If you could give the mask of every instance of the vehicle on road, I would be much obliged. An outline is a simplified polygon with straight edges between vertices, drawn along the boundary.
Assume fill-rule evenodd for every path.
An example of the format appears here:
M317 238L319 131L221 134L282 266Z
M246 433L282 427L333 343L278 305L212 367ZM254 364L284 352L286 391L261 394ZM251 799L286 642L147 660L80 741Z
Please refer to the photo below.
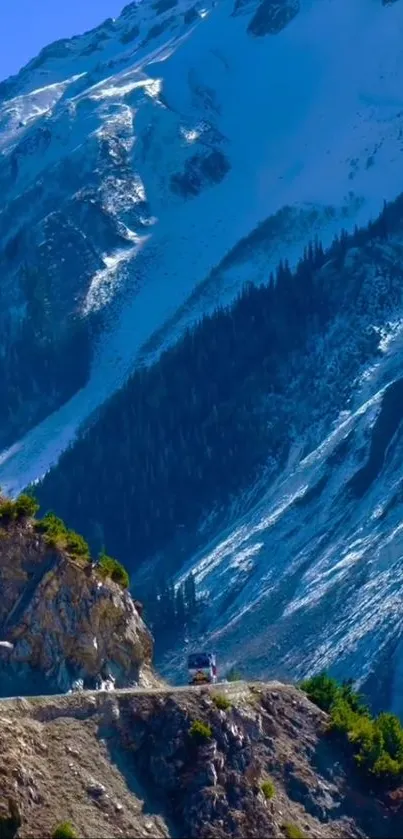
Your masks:
M199 652L188 655L188 680L191 685L207 683L217 683L217 672L216 657L214 653Z

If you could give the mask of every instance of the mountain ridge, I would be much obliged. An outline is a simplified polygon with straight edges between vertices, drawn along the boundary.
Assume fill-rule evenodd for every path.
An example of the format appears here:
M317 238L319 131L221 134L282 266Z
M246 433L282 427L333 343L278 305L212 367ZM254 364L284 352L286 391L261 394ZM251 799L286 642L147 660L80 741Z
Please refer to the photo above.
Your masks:
M379 702L374 675L382 665L385 649L400 637L398 581L401 575L398 526L401 504L398 469L401 432L401 305L402 201L400 197L367 228L340 237L327 252L317 243L307 251L294 273L283 262L275 284L260 287L250 284L232 307L204 320L153 366L136 373L37 490L45 507L57 496L63 514L92 539L106 540L120 558L133 557L134 583L148 601L156 576L172 575L178 584L192 571L204 608L200 623L190 633L192 645L211 645L227 665L234 664L249 676L295 678L323 667L335 669L336 675L371 682L371 697ZM398 649L388 660L389 705L400 712ZM171 652L157 662L169 679L178 678L177 654ZM93 481L90 464L99 464Z
M30 245L11 234L16 218L22 219L28 208L39 215L61 198L65 209L51 236L46 229L48 266L54 265L44 284L50 315L34 325L48 348L62 290L68 291L66 327L67 350L74 374L67 383L71 398L59 388L57 344L51 345L55 371L50 403L41 404L39 368L46 369L48 355L40 356L33 371L18 350L13 377L21 383L10 407L3 442L1 481L8 490L21 489L21 471L34 480L55 461L88 416L124 381L152 334L175 316L195 289L224 257L256 224L285 205L336 206L336 216L327 236L344 225L342 207L351 204L350 226L378 211L383 198L396 195L395 154L399 144L398 69L400 13L398 3L387 9L378 4L302 3L298 14L278 34L253 37L245 32L257 5L247 5L235 17L230 2L199 10L190 25L183 20L190 5L174 7L178 29L159 30L148 43L119 44L118 32L127 33L137 17L146 31L158 12L149 4L128 7L124 15L102 30L98 51L84 57L84 70L75 62L72 74L66 58L47 58L49 65L29 71L47 84L3 107L1 118L11 123L10 135L3 125L2 184L7 203L2 215L15 249L39 254L35 222L29 217ZM346 88L338 62L343 50L350 51L358 32L363 68L372 57L371 73L357 70ZM13 254L3 262L3 274L10 277L6 312L26 306L17 282L20 257ZM14 204L8 200L11 178L34 177L35 184ZM64 247L77 256L61 274L60 223L72 232ZM244 279L224 276L218 296L231 299ZM59 161L55 171L48 168L42 186L30 164L45 166L51 152ZM296 260L309 240L308 230L286 249ZM74 353L76 321L83 330L87 353ZM172 182L200 192L186 199L172 192ZM190 303L190 319L212 308L208 297L195 307ZM74 166L68 166L60 155L66 142L75 150ZM7 316L5 330L14 346L16 320ZM172 8L157 15L159 25L170 19ZM186 324L187 317L167 338L171 343ZM324 166L335 173L325 190ZM341 109L336 121L339 143L334 132L335 106ZM89 47L92 34L73 49ZM17 124L32 114L33 126ZM275 87L270 84L274 67L279 81ZM35 385L27 391L27 370ZM341 96L335 98L334 85L338 79ZM248 90L251 70L257 82ZM27 145L32 144L33 158L26 157ZM35 339L23 335L27 349ZM64 278L76 276L72 289ZM232 89L238 89L239 103L232 98ZM241 110L252 118L239 121Z
M273 385L265 370L255 412L248 411L255 392L253 374L244 382L242 421L260 423L269 402L280 408L274 431L288 429L281 475L273 476L272 461L258 474L228 510L226 497L213 533L209 504L182 540L183 521L174 480L166 487L161 530L144 515L141 498L130 519L123 549L128 552L135 537L135 515L139 516L139 555L169 549L169 572L192 569L209 606L205 618L206 637L229 662L247 627L255 637L247 652L252 667L310 668L322 665L356 667L361 679L373 678L394 638L400 638L399 599L386 559L391 542L394 573L399 580L399 492L397 470L400 430L399 415L380 425L386 388L399 380L401 229L381 230L388 213L381 214L371 242L341 237L331 260L311 274L298 261L314 235L325 249L335 234L376 217L384 200L399 195L403 121L401 94L402 5L356 0L307 1L287 4L282 31L256 36L248 32L252 19L266 9L270 26L280 7L274 3L236 5L226 0L206 7L129 5L122 17L71 43L52 47L1 91L0 217L6 231L0 261L3 280L0 289L0 390L4 404L1 429L0 482L12 496L48 472L47 485L60 473L49 468L67 462L81 434L90 434L134 370L141 381L163 369L150 366L199 318L234 300L247 279L256 287L279 267L283 333L273 330L287 360ZM309 376L296 349L287 355L287 342L301 341L293 310L286 311L289 291L300 312L314 276L317 310L303 341ZM343 488L367 464L378 477L354 506ZM328 642L327 607L335 580L345 596ZM389 658L390 704L399 698L398 654ZM253 339L235 356L228 338L228 366L245 363ZM161 463L149 459L140 473L153 485ZM220 463L243 449L240 433L231 453L224 440ZM219 359L215 367L224 389L231 381ZM108 441L97 450L98 470L108 458ZM384 613L372 593L377 580L385 598ZM68 506L69 487L60 483L59 503ZM313 637L303 614L308 613L322 634ZM223 428L237 415L229 399ZM279 633L268 661L266 639ZM158 449L158 427L153 446L167 460L170 446ZM311 531L312 520L322 527L321 541ZM254 347L258 364L266 361L265 350ZM103 526L98 513L84 527ZM324 305L326 332L317 329ZM199 403L189 384L190 409ZM211 407L209 434L214 427L216 404ZM189 493L180 502L186 510L193 503ZM265 448L267 428L255 439ZM373 460L379 428L383 441ZM196 425L200 449L205 429ZM267 561L273 550L279 567ZM253 607L262 619L256 629ZM154 542L147 547L147 526ZM145 504L158 505L148 493ZM189 471L190 456L180 466Z

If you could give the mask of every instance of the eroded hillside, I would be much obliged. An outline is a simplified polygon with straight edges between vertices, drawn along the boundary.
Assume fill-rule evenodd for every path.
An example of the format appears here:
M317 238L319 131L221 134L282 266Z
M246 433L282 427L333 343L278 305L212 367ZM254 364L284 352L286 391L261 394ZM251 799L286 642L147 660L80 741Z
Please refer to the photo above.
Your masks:
M0 802L3 831L6 819L15 826L8 837L50 837L57 824L69 820L81 838L185 836L214 839L228 837L337 837L398 836L403 820L367 788L361 788L358 771L324 733L328 717L295 688L275 682L264 685L239 683L208 689L182 689L86 694L1 702L0 711L0 745L3 758L0 773Z

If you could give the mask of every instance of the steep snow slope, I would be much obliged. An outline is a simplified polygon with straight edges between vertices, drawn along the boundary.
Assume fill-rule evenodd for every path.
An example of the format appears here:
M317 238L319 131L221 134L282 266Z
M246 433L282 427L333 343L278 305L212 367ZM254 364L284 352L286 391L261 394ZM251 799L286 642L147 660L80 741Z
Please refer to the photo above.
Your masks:
M8 335L15 330L16 317L24 310L23 292L15 282L27 253L34 263L43 237L51 254L53 299L58 300L63 286L67 307L85 318L101 317L102 338L96 342L88 383L58 410L1 454L0 483L13 492L45 472L69 443L82 422L126 377L137 357L147 361L191 317L234 294L244 279L260 279L263 268L258 254L235 251L234 259L221 261L256 224L288 205L289 209L268 236L274 266L280 253L294 261L316 228L327 242L335 230L365 219L401 190L400 159L403 139L402 64L403 7L400 2L386 6L377 0L303 0L299 3L233 3L228 0L200 5L145 2L128 6L117 21L109 21L85 36L50 46L15 78L0 85L2 232L4 239L2 301ZM76 236L68 245L77 254L74 283L60 270L65 255L61 242L67 219ZM144 344L168 321L168 326L144 352ZM203 280L202 293L190 296Z
M264 675L281 672L283 678L293 678L328 668L341 678L350 676L366 684L375 704L403 713L403 677L401 659L403 636L403 485L401 468L403 452L403 319L391 322L380 337L381 359L364 372L348 410L344 411L322 442L304 458L304 440L297 440L288 464L276 482L261 490L261 500L252 510L238 520L188 563L182 574L194 571L199 590L206 595L205 644L217 650L223 663L236 664L244 673ZM165 661L166 672L177 677L184 665L174 654ZM328 357L328 364L338 363L336 358Z

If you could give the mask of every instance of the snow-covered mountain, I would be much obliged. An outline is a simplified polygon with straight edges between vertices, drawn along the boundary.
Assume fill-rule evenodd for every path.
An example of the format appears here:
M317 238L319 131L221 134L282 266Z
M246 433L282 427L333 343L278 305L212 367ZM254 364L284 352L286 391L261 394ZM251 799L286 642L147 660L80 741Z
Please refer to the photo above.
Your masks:
M245 514L241 515L188 562L178 580L193 570L199 593L205 596L207 607L204 644L217 650L220 660L248 674L267 676L276 673L287 679L330 668L340 679L351 675L365 684L375 703L403 714L403 489L402 468L403 446L403 316L380 335L381 358L365 370L350 405L333 424L319 445L303 457L304 440L297 439L285 469L273 483L261 481L259 502ZM180 656L170 654L162 668L177 677L184 667ZM329 356L328 363L337 366L337 355Z
M230 300L245 279L262 279L280 255L294 261L315 232L327 243L336 230L365 220L401 190L403 6L374 0L280 0L200 2L145 1L128 5L119 17L82 36L51 45L18 74L0 85L0 177L2 365L0 371L4 407L1 428L0 483L12 492L44 472L70 442L81 424L122 382L137 361L152 358L188 322L220 300ZM245 252L241 241L263 220L268 220L264 260L258 247Z
M342 227L350 229L376 215L385 201L403 192L403 4L369 0L224 0L210 3L144 0L127 6L121 16L82 36L50 46L16 76L0 85L0 269L0 385L3 408L0 430L0 485L13 494L51 468L92 413L118 389L136 365L156 361L160 352L204 312L232 299L246 280L262 282L282 257L294 265L308 242L318 235L325 246ZM389 688L389 704L402 711L402 540L401 433L403 315L399 291L403 235L395 230L392 242L348 253L363 299L368 291L368 311L343 332L342 316L313 351L320 367L345 375L340 359L354 327L378 329L381 352L349 386L350 397L337 421L325 410L315 431L296 440L287 464L274 480L250 488L258 503L243 516L232 509L229 527L189 560L182 574L194 570L199 590L207 593L206 642L215 646L221 658L241 665L246 672L288 677L329 665L341 675L360 675L377 699L377 678ZM388 308L382 282L395 284L396 298ZM178 672L175 658L170 657L166 672Z
M184 584L191 570L204 603L197 626L190 631L190 647L215 647L222 667L233 663L248 675L289 678L325 667L368 683L373 700L403 712L401 693L403 506L401 461L403 434L403 281L403 199L401 195L375 222L335 242L326 253L317 245L309 249L295 272L279 268L276 285L248 286L233 306L206 319L154 365L133 376L39 486L39 499L46 510L51 505L98 546L104 544L130 567L134 592L149 605L160 588L159 610L169 629L176 621L165 576ZM183 679L183 640L180 636L180 650L157 662L171 678ZM264 225L244 243L245 249L262 241Z
M286 462L274 475L271 469L227 511L226 526L217 527L211 540L211 524L206 520L203 545L183 566L177 580L180 584L192 570L199 593L205 600L202 637L190 638L190 646L216 649L223 666L233 665L246 675L271 677L275 673L288 680L328 668L341 678L352 676L366 686L375 704L403 713L403 681L402 660L403 638L403 365L402 202L399 198L394 235L372 237L362 246L348 247L343 267L329 259L320 271L328 287L344 285L344 292L338 288L332 321L311 340L308 350L289 360L286 394L291 407L286 420L293 439ZM167 675L180 679L183 672L183 648L177 653L170 651L159 664ZM365 335L377 334L377 351L364 349ZM334 414L340 392L343 410ZM268 415L273 420L278 409L276 401ZM136 575L140 583L147 567Z

